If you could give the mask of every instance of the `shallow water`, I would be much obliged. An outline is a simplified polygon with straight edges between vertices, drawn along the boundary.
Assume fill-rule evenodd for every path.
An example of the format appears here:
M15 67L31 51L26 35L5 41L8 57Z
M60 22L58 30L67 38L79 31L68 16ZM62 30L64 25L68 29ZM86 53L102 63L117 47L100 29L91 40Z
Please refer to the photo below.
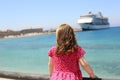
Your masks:
M28 37L20 38L4 39L0 39L0 70L11 71L23 72L32 73L48 74L47 64L48 60L47 52L51 46L55 45L55 34L47 34L49 35L44 35ZM120 31L120 27L115 27L117 28L112 28L103 30L89 31L80 32L76 32L76 35L79 46L80 45L84 48L86 52L85 57L92 67L95 73L98 77L111 78L116 78L120 79L120 59L119 61L120 55L120 36L119 38ZM88 76L83 70L83 76Z

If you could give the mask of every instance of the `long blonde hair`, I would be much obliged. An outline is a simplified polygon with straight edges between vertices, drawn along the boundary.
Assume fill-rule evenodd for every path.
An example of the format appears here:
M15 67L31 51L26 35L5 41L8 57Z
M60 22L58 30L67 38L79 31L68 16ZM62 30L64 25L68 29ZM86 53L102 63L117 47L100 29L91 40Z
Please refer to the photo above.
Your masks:
M67 24L61 24L56 31L56 48L57 46L56 50L56 54L63 53L61 54L66 54L66 53L71 51L75 51L76 47L77 47L77 43L73 28L71 26Z

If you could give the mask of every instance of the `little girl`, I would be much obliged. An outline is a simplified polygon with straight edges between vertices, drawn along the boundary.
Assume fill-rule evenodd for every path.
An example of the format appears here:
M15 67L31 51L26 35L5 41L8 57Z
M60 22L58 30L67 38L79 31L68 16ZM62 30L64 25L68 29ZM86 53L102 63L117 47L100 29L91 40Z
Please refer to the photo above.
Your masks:
M82 75L79 64L83 67L84 70L88 73L91 78L95 78L95 76L93 72L93 71L90 66L87 62L84 57L85 52L82 47L80 47L77 43L74 32L73 28L70 25L66 24L61 24L56 31L56 46L53 46L48 52L49 57L49 61L48 65L50 76L50 80L82 80Z

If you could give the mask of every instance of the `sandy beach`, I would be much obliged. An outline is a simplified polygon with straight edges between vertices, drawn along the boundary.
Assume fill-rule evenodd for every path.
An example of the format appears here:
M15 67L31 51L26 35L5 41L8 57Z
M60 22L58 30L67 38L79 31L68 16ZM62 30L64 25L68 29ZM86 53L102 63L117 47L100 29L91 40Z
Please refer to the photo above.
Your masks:
M22 35L24 34L18 35L14 35L4 36L4 38L19 38L24 37L35 36L48 34L52 34L56 32L41 32L39 33L29 33Z
M0 78L0 80L14 80L16 79L12 79L4 78Z
M0 31L0 38L17 38L22 37L35 36L46 34L56 33L54 32L57 30L53 30L43 31L44 30L39 31L39 29L24 29L26 30L16 31L9 30L7 31ZM74 31L82 31L82 29L80 28L74 28Z

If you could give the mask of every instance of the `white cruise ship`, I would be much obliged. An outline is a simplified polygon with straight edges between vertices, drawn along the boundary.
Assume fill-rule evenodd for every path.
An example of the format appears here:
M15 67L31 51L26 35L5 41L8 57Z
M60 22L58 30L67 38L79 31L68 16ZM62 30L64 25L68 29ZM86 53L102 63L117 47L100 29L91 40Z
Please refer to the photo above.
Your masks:
M103 16L100 11L98 14L94 14L90 12L88 14L80 16L79 20L78 18L78 23L82 29L83 30L89 30L102 29L109 28L109 25L108 18Z

